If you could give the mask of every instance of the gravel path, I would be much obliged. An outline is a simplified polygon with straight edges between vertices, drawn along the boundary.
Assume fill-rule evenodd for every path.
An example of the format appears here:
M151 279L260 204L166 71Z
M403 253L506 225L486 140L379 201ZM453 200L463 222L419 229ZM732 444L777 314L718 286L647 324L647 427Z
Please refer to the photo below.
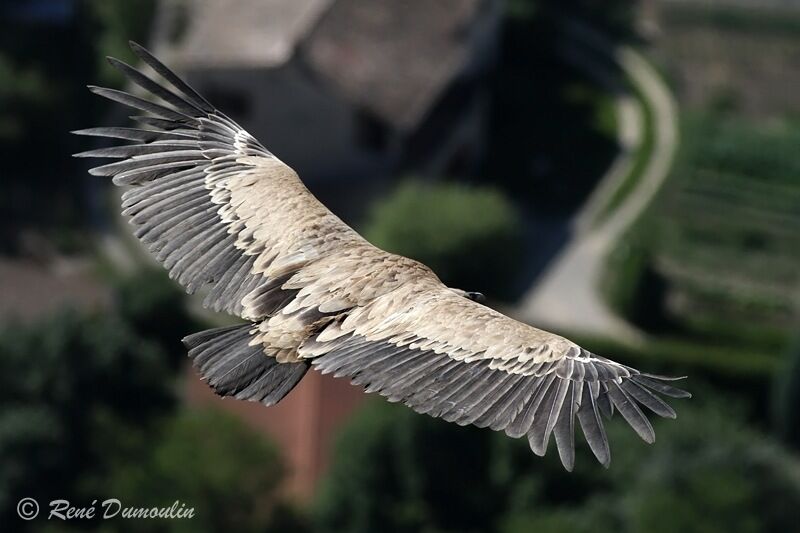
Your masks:
M624 160L613 165L598 187L597 191L575 218L573 237L553 260L548 268L523 297L517 312L519 318L532 323L557 330L616 338L623 341L636 342L642 339L642 334L611 311L599 294L598 287L606 258L618 240L647 206L668 175L677 146L678 136L676 105L668 88L655 70L637 51L625 46L614 46L592 30L580 24L569 23L568 30L573 38L584 43L596 53L605 54L616 62L642 95L653 114L654 134L653 152L634 189L619 207L598 226L590 227L588 221L592 220L600 205L604 205L621 179L619 167L631 164ZM641 143L641 114L629 110L620 112L618 107L618 118L621 135L638 135L639 139L625 142Z

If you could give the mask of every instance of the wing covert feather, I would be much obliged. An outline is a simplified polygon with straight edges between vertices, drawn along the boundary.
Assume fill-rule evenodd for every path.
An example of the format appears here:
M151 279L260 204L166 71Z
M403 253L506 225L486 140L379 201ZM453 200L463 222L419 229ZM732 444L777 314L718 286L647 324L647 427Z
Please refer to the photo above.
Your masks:
M152 114L147 117L134 117L142 126L137 128L92 128L74 133L119 139L132 143L85 152L76 156L112 158L117 161L90 170L93 175L110 176L115 184L129 187L123 194L123 213L136 228L135 234L190 294L206 284L211 286L203 305L254 320L263 318L285 290L271 282L342 246L371 247L367 242L334 215L307 190L293 170L278 159L236 123L220 112L141 46L131 43L134 52L164 79L158 82L135 68L110 57L110 63L161 103L116 90L90 86L90 91L121 104Z
M574 464L574 432L576 416L592 452L606 467L610 461L609 445L600 413L604 404L615 406L632 428L648 443L654 440L652 427L638 404L661 416L674 417L674 412L656 393L689 396L679 389L663 384L661 378L643 374L632 368L592 354L564 338L526 325L463 297L431 278L381 295L367 305L350 310L341 320L332 323L301 346L300 353L322 372L351 377L352 382L424 413L463 425L470 424L504 431L511 437L526 436L533 452L543 456L553 434L563 466L570 471Z

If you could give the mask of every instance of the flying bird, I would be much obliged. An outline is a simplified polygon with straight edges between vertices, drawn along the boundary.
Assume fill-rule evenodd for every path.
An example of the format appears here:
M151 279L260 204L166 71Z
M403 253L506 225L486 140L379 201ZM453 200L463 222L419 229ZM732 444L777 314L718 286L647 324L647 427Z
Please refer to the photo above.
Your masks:
M321 372L350 377L353 383L426 414L460 424L491 428L516 438L526 436L534 454L544 455L552 434L565 469L574 468L576 418L597 461L608 467L611 457L603 420L617 411L645 442L654 442L654 431L641 406L662 417L675 418L675 412L660 396L679 398L691 395L669 384L670 378L648 374L589 352L569 340L512 319L480 303L480 294L447 287L425 264L376 248L331 212L308 191L295 172L141 46L131 42L132 51L155 72L160 82L118 59L109 58L110 63L151 96L146 98L118 90L89 86L92 92L147 114L133 117L136 128L104 127L79 130L76 134L120 139L127 144L75 154L84 157L112 158L118 160L89 170L92 175L113 177L113 183L123 187L122 210L135 228L135 234L190 294L205 287L204 306L241 317L246 323L194 333L183 339L195 367L217 394L272 405L282 400L312 367Z

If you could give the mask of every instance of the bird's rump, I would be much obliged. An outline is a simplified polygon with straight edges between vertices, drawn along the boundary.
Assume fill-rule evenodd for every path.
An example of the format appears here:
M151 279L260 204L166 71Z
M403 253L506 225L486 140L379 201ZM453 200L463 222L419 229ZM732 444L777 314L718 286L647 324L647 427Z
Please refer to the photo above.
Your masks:
M135 234L189 293L207 285L204 306L234 314L251 322L244 326L206 331L186 338L194 364L219 394L274 404L303 377L309 364L322 371L351 377L354 382L419 411L454 422L501 430L513 437L526 436L535 454L543 455L552 434L566 469L574 464L574 428L576 418L597 460L606 465L611 459L602 416L617 411L648 442L654 441L653 429L639 405L661 416L674 417L675 413L659 396L689 396L656 377L590 353L566 339L509 318L445 286L427 266L374 247L333 214L308 191L294 172L237 124L220 112L142 47L132 44L133 51L164 80L160 83L118 60L109 60L132 81L162 101L158 103L121 91L93 87L92 92L149 114L132 118L139 123L135 128L93 128L76 133L122 140L129 144L84 152L80 156L118 159L90 171L93 175L113 177L113 183L128 187L123 194L123 212L135 227Z

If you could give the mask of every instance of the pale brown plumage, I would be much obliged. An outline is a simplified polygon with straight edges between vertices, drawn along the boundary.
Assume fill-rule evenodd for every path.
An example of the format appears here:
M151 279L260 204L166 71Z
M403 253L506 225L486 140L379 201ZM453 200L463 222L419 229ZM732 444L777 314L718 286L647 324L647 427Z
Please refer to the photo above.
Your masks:
M428 267L418 262L377 249L325 208L303 185L295 173L235 123L223 115L140 46L132 43L134 52L168 82L162 85L118 60L110 59L128 78L161 99L164 105L114 90L91 87L95 93L151 114L137 119L141 128L94 128L76 133L129 140L131 144L86 152L79 156L120 158L116 162L90 170L93 175L112 176L115 184L130 186L123 194L124 213L136 227L136 234L190 293L208 285L204 305L246 318L247 324L198 333L184 339L196 366L218 393L274 405L300 380L311 364L323 372L352 377L352 381L421 412L455 422L502 430L514 437L526 435L534 452L543 455L552 433L564 466L571 470L574 460L574 420L576 416L597 459L607 466L610 455L600 412L611 415L616 408L644 440L653 442L653 431L639 404L662 416L675 417L675 412L654 393L681 398L689 395L664 383L667 378L652 376L587 352L568 340L511 319L445 286Z

